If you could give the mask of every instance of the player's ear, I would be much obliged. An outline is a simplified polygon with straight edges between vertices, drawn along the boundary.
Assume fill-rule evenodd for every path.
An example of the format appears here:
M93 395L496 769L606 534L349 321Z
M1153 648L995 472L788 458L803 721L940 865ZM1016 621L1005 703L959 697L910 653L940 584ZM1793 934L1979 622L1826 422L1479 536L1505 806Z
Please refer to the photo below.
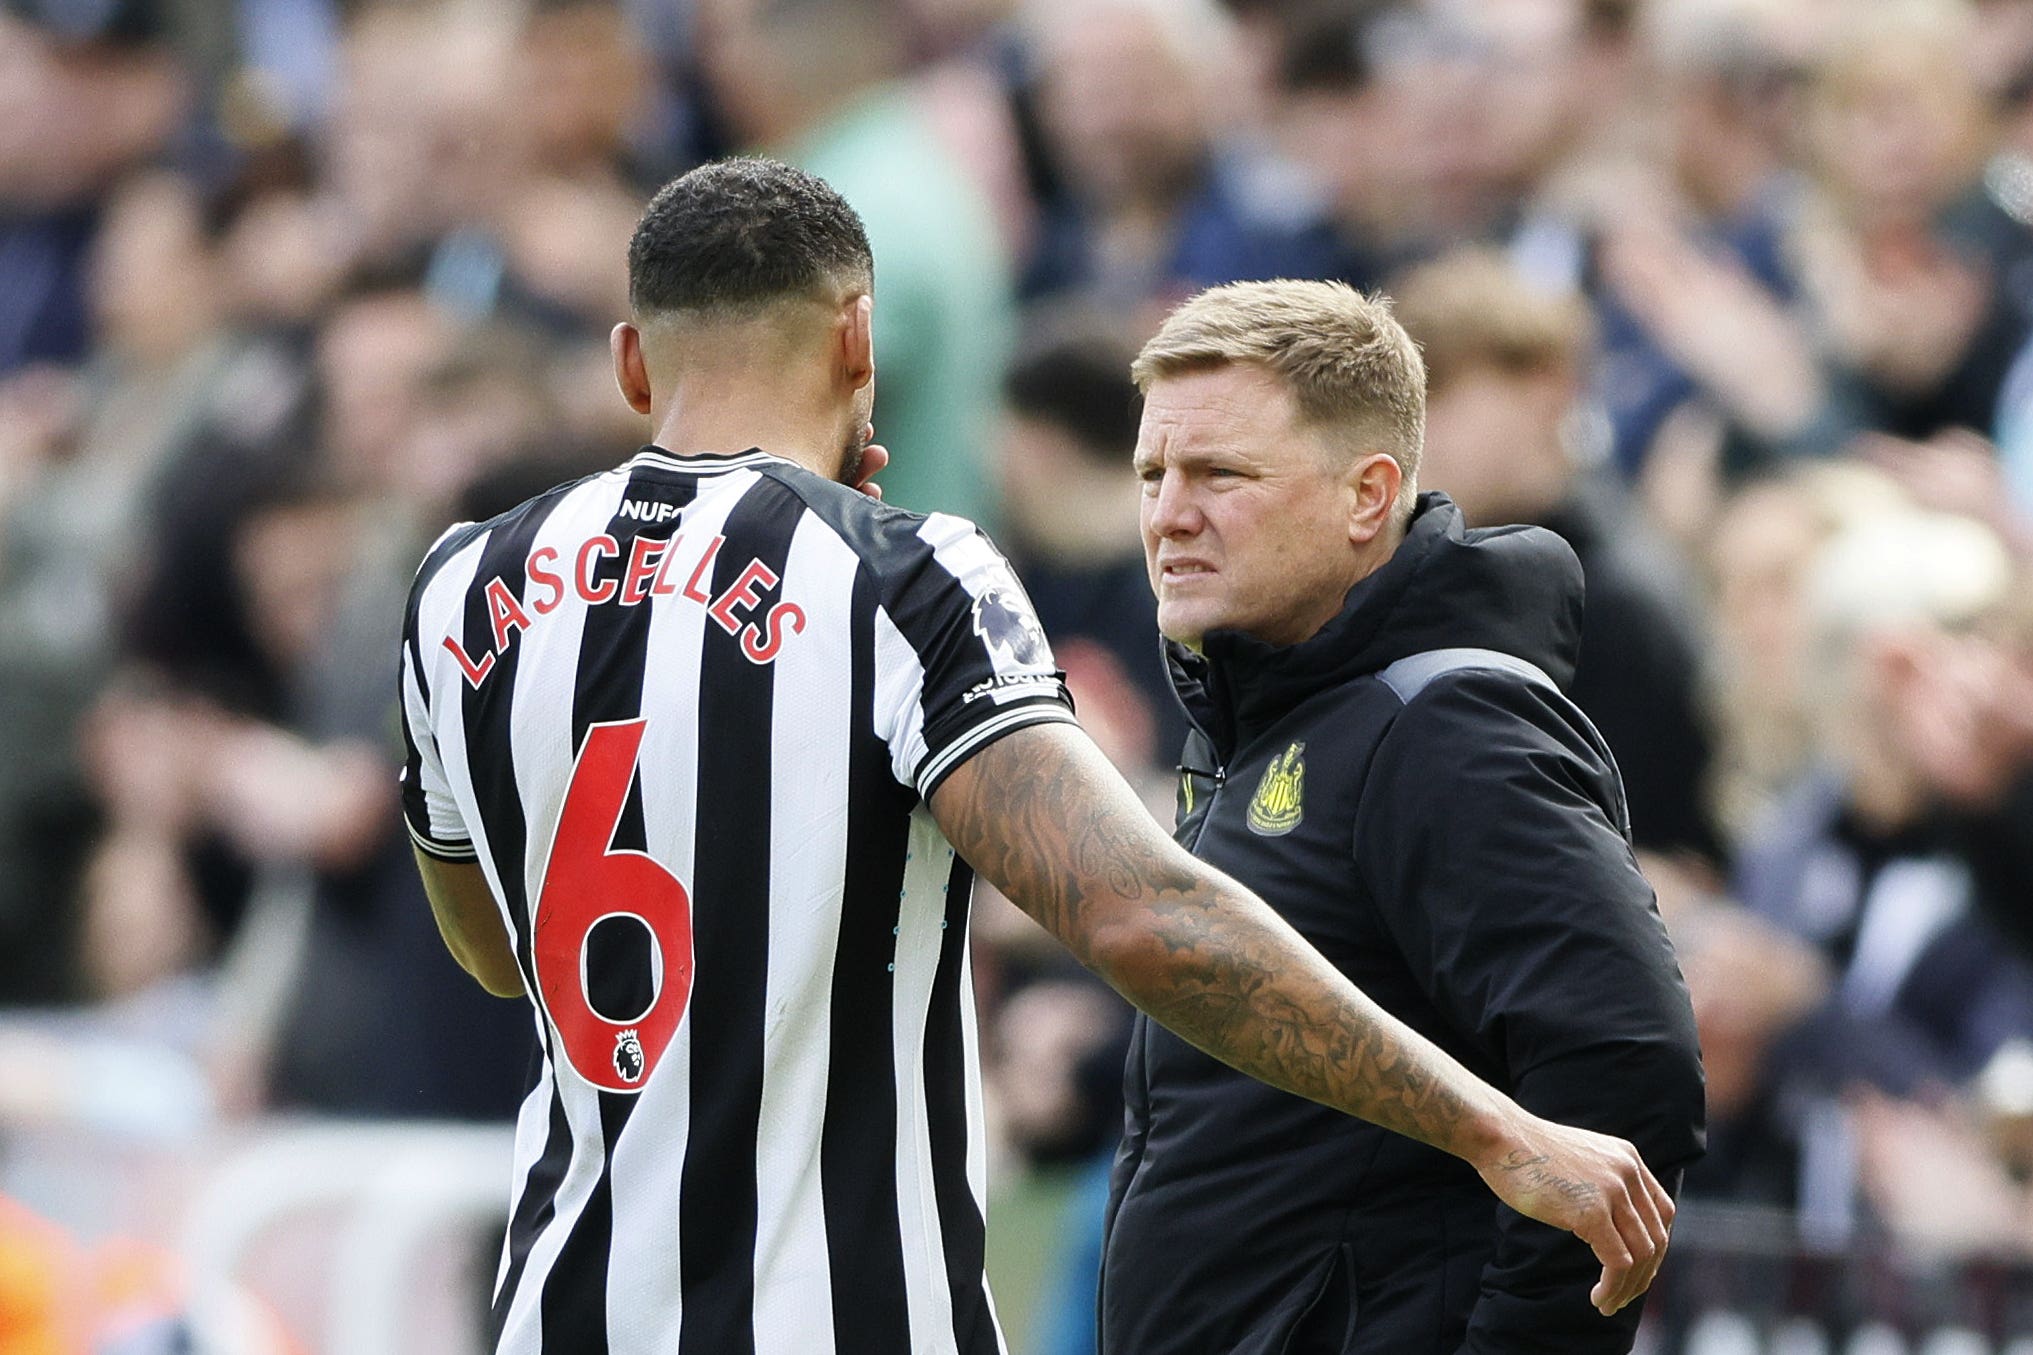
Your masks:
M1402 469L1394 458L1382 451L1358 455L1348 473L1349 539L1358 545L1367 544L1381 534L1389 524L1402 482Z
M865 293L851 298L842 309L836 329L839 345L840 374L851 390L861 390L874 378L874 347L872 323L873 299Z
M624 322L615 326L610 335L610 345L617 384L624 399L636 413L647 416L651 410L651 386L643 353L641 333L634 325Z

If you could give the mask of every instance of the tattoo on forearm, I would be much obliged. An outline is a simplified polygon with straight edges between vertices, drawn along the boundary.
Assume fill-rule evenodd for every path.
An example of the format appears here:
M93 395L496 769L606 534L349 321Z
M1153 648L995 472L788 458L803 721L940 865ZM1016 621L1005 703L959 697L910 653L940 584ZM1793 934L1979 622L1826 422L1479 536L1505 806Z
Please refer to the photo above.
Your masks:
M1171 842L1097 754L1067 739L1016 735L987 748L942 787L935 808L956 848L985 876L1153 1017L1206 1052L1255 1077L1450 1151L1458 1151L1477 1083L1447 1056L1370 1002L1252 894L1195 862Z

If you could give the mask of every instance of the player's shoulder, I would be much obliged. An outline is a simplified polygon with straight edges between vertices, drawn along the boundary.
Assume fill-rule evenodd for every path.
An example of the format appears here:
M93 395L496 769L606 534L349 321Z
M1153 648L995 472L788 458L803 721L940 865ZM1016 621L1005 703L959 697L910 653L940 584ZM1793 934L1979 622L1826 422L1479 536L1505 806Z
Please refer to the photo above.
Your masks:
M768 474L798 499L845 543L872 573L882 580L901 579L921 571L943 552L978 542L993 549L982 530L971 520L953 514L916 512L883 502L800 466L787 463L770 467Z

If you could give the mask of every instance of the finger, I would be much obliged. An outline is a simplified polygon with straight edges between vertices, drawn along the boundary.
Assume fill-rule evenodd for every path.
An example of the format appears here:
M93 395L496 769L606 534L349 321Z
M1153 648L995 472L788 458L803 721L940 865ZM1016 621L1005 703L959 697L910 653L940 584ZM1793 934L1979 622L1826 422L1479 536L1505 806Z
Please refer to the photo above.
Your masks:
M882 471L890 463L891 457L886 447L871 443L862 447L859 474L860 479L864 482Z
M1649 1263L1643 1284L1632 1296L1634 1300L1648 1291L1656 1280L1670 1247L1670 1238L1660 1245Z
M1649 1168L1644 1166L1643 1171L1648 1194L1652 1197L1663 1223L1670 1235L1671 1225L1677 1212L1677 1207L1671 1195Z
M1627 1190L1656 1252L1663 1250L1667 1240L1668 1230L1665 1213L1659 1205L1664 1193L1641 1160L1633 1163L1633 1179L1627 1183Z
M1627 1193L1617 1204L1615 1211L1620 1232L1633 1256L1633 1264L1625 1278L1621 1292L1616 1297L1615 1308L1620 1309L1642 1295L1649 1286L1656 1272L1663 1249L1660 1239L1651 1232L1643 1210L1631 1194Z
M1616 1208L1619 1230L1634 1258L1634 1262L1616 1299L1616 1305L1619 1309L1644 1293L1655 1275L1664 1250L1663 1229L1650 1209L1649 1197L1641 1190L1626 1195Z
M1612 1313L1624 1306L1642 1290L1646 1268L1656 1249L1645 1231L1637 1211L1626 1193L1613 1190L1611 1213L1614 1226L1631 1258L1631 1263L1622 1274L1608 1311Z
M853 487L872 498L882 499L881 487L873 483L873 478L889 465L890 455L885 447L873 443L863 446L857 481Z
M1616 1310L1615 1296L1619 1293L1633 1263L1633 1257L1608 1216L1599 1216L1586 1234L1580 1234L1603 1266L1602 1277L1591 1292L1591 1300L1606 1316Z

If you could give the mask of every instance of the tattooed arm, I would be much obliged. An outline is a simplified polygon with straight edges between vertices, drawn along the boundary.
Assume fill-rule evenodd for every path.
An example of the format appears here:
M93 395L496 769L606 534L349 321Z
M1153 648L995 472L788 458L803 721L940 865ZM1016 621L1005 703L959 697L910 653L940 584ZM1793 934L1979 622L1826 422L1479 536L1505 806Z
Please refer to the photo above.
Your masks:
M1133 1003L1204 1051L1267 1083L1420 1140L1470 1162L1501 1199L1523 1214L1573 1232L1592 1247L1605 1270L1590 1298L1609 1313L1644 1292L1663 1257L1672 1202L1627 1142L1535 1118L1372 1002L1255 895L1189 855L1162 832L1120 776L1076 725L1053 723L1022 728L986 747L949 775L932 795L931 810L959 854Z

